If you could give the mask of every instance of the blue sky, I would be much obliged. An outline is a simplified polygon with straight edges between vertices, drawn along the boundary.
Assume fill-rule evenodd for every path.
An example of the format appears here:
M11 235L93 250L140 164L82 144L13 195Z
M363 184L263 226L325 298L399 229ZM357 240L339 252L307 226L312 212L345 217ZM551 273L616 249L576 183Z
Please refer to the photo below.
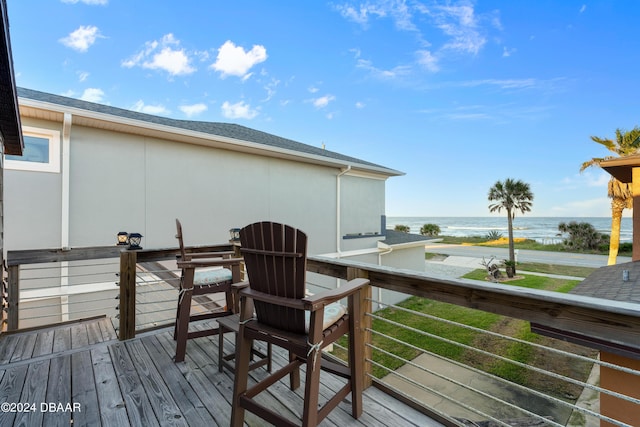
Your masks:
M388 216L488 216L487 190L498 180L513 178L528 182L535 196L531 216L609 216L609 202L606 196L607 174L597 169L579 173L581 162L609 153L590 139L590 135L613 138L616 127L629 130L640 123L640 87L638 80L640 41L637 29L640 1L400 1L275 1L55 0L7 0L16 80L19 86L172 118L236 123L401 170L407 175L387 180L386 207Z

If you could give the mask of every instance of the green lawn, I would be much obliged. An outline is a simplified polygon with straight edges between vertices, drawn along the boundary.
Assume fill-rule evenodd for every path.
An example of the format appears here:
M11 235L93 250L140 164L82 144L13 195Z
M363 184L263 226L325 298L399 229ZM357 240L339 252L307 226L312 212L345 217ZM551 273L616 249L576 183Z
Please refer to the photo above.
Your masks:
M372 342L374 347L373 360L393 371L405 363L397 358L412 360L420 354L419 349L424 349L453 360L461 362L524 385L530 386L531 376L529 372L511 363L481 356L472 351L438 338L439 337L475 348L481 348L509 359L530 364L536 356L534 348L529 345L493 338L485 334L423 316L422 313L478 328L484 330L490 330L512 336L528 342L539 342L545 338L531 332L528 322L481 311L417 297L411 297L397 305L401 308L386 308L375 313L373 324ZM567 292L579 283L578 281L523 274L523 278L504 283L509 285L560 292ZM548 392L559 396L567 392L565 384L554 384ZM463 277L470 279L484 280L486 275L485 270L476 270ZM374 365L373 374L378 378L388 375L388 371ZM418 313L405 312L402 308ZM588 372L589 367L585 367L583 372ZM397 324L409 326L403 328ZM378 351L374 348L379 348L385 351ZM408 344L399 343L398 340Z

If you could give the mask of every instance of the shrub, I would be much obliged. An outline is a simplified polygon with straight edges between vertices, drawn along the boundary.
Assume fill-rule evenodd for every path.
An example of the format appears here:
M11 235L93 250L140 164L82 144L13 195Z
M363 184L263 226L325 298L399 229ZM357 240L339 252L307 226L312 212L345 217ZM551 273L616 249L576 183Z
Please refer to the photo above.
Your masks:
M420 230L420 234L428 236L438 236L441 231L440 227L436 224L424 224Z
M394 230L397 231L408 233L410 232L410 227L406 225L403 225L399 224L395 226Z
M609 236L598 232L591 223L583 222L579 223L575 221L567 223L562 222L558 224L558 230L562 233L567 235L564 241L565 246L575 250L590 250L599 249L600 245L604 244L607 245L609 241Z
M485 237L486 237L486 239L490 241L497 240L501 239L503 236L499 231L495 230L491 230Z

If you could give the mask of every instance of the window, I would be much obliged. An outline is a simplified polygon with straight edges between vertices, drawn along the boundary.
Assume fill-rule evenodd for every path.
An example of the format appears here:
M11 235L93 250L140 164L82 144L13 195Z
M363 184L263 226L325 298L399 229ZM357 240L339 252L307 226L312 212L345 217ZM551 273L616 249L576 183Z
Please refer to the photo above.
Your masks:
M25 146L22 156L10 155L5 155L5 169L48 172L60 173L60 132L58 131L35 128L23 126L23 137Z

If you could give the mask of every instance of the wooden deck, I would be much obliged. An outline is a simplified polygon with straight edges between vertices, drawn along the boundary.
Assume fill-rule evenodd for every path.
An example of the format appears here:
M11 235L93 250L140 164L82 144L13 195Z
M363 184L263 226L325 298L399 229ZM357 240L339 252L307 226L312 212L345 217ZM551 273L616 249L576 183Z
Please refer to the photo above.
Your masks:
M227 371L218 373L217 357L218 351L217 336L190 340L187 347L187 360L176 365L172 359L175 348L171 330L165 329L146 333L127 341L118 341L110 320L102 318L82 322L0 336L0 426L156 426L160 425L193 426L229 426L231 408L230 403L233 387L233 376ZM324 420L322 426L440 426L437 422L371 386L364 395L364 413L358 421L350 416L350 405L345 401ZM301 391L291 392L286 383L279 383L273 392L262 397L274 408L293 417L300 413ZM322 376L321 396L331 396L339 380ZM274 348L274 368L285 362L285 355ZM266 425L263 421L247 414L246 424L250 426ZM228 333L224 345L232 349L232 336ZM255 376L265 375L261 368L251 372Z

